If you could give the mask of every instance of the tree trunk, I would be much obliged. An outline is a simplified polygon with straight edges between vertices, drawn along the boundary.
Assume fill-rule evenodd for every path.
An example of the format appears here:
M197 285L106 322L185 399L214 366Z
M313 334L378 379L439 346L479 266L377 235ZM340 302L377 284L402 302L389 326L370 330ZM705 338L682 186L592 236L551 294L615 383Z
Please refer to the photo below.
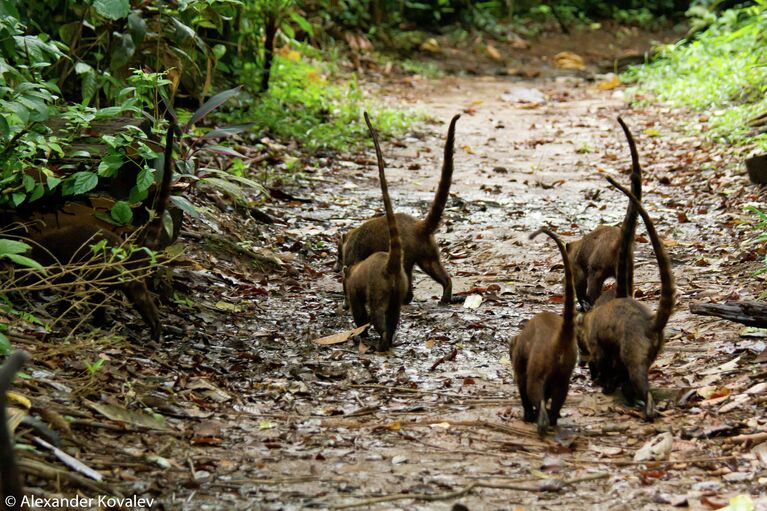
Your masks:
M692 303L689 308L691 313L700 315L713 316L743 324L749 326L761 328L767 328L767 303L759 301L728 301L722 304Z

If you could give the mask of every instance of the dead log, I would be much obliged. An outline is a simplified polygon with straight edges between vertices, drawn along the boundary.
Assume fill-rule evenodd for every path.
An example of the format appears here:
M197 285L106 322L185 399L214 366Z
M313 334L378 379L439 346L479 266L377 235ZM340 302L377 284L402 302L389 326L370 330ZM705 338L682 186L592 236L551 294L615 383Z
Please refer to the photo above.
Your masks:
M749 326L761 328L767 328L767 303L760 301L727 301L723 304L699 303L694 303L690 304L689 309L691 313L700 315L713 316L743 324Z

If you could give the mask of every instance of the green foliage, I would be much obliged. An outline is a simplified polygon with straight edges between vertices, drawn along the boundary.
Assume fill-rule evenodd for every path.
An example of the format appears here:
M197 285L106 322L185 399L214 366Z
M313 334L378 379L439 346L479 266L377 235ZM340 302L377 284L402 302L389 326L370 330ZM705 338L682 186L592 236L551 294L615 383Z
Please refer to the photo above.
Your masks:
M267 93L251 106L248 116L258 126L265 129L278 138L296 140L306 148L312 150L327 149L348 151L368 138L367 130L360 120L362 111L365 107L362 93L354 79L347 82L331 82L326 76L328 72L319 62L310 63L306 57L294 52L284 56L280 55L276 57L273 70L273 84ZM370 110L379 131L384 135L401 132L409 125L410 117L405 112L373 105Z
M757 218L754 228L758 234L754 241L758 243L763 243L767 242L767 214L756 207L752 205L749 205L744 208L754 214ZM767 273L767 255L766 253L763 263L763 267L756 272L757 276L759 274Z
M43 271L43 267L34 260L22 255L31 250L32 247L25 243L19 241L1 238L0 239L0 259L7 259L21 266Z
M695 36L692 40L660 48L660 59L648 65L634 68L625 74L624 80L636 82L640 91L649 93L673 105L681 105L708 112L710 126L707 135L714 139L734 143L748 141L750 136L748 121L755 116L767 111L767 58L764 53L767 48L767 1L759 0L756 5L749 8L726 10L709 28ZM760 135L756 140L763 148L767 148L767 137Z

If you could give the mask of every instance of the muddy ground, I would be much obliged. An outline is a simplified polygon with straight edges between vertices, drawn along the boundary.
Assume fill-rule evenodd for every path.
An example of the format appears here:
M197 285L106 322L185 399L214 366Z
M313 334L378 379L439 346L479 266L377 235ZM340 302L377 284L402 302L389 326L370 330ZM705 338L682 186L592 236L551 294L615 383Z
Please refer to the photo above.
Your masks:
M95 484L32 442L37 430L25 424L17 429L30 493L43 496L104 494L158 498L157 509L449 509L458 501L473 509L718 509L732 496L746 494L766 508L767 453L736 435L766 432L767 368L758 357L766 345L759 332L743 335L740 325L689 314L690 302L758 297L765 280L754 275L763 256L754 239L754 218L742 206L763 200L763 190L749 184L739 161L744 150L709 145L686 132L689 123L706 124L706 117L653 104L633 109L624 101L625 87L603 91L577 73L545 73L541 78L454 76L438 79L387 79L365 85L370 97L421 108L432 118L401 138L382 142L395 209L421 217L427 211L437 182L447 121L458 112L454 181L438 240L457 295L481 294L479 308L437 304L442 289L422 273L416 273L414 303L404 308L394 349L383 355L354 341L320 346L311 340L353 328L350 315L341 308L340 278L333 270L336 236L382 209L372 152L314 160L304 175L282 189L298 200L272 200L260 209L277 223L259 224L243 210L207 203L212 216L188 224L183 240L188 253L174 268L177 299L162 306L169 331L158 344L149 342L142 324L56 343L29 332L19 333L13 343L32 352L35 361L17 390L32 401L32 412L60 434L62 449L104 477ZM585 369L577 367L558 430L542 440L521 418L521 408L509 361L508 342L536 311L561 311L562 265L555 245L542 239L527 241L528 233L546 224L571 241L599 224L620 222L626 199L606 187L605 174L628 182L629 152L615 118L621 114L635 134L644 170L644 201L671 255L679 300L666 331L668 342L649 375L662 415L652 425L642 421L639 411L593 387ZM653 252L640 225L637 247L637 297L653 307L658 301L659 278ZM667 431L674 440L659 462L634 462L634 455L646 442ZM90 375L84 365L101 358L106 362ZM45 475L41 463L62 471Z

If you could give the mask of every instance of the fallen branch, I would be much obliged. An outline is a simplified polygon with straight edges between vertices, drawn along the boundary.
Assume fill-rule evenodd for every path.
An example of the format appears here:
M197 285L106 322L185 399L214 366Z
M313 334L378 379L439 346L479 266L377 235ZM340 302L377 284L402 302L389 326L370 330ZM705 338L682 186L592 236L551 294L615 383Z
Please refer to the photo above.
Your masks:
M354 503L333 505L329 507L332 509L347 509L368 506L379 503L410 499L418 501L431 502L456 499L468 494L477 488L535 492L558 492L566 487L589 481L610 478L610 473L600 473L567 480L552 479L544 480L538 485L504 484L487 483L476 481L471 483L456 491L439 494L398 494L369 498Z
M689 309L691 313L700 315L713 316L743 324L749 326L763 328L767 328L767 303L759 301L727 301L723 304L697 303L690 304Z
M738 435L733 437L728 438L724 441L727 443L743 443L748 442L759 443L767 440L767 432L758 432L760 433Z
M457 348L454 348L450 353L440 358L430 367L429 372L434 371L438 366L447 361L454 361L456 357L458 352Z
M574 464L601 464L623 466L650 465L656 465L691 464L727 461L738 458L738 456L732 455L727 456L695 458L676 460L660 460L636 461L627 459L611 460L594 459L586 460L566 460L567 463Z

